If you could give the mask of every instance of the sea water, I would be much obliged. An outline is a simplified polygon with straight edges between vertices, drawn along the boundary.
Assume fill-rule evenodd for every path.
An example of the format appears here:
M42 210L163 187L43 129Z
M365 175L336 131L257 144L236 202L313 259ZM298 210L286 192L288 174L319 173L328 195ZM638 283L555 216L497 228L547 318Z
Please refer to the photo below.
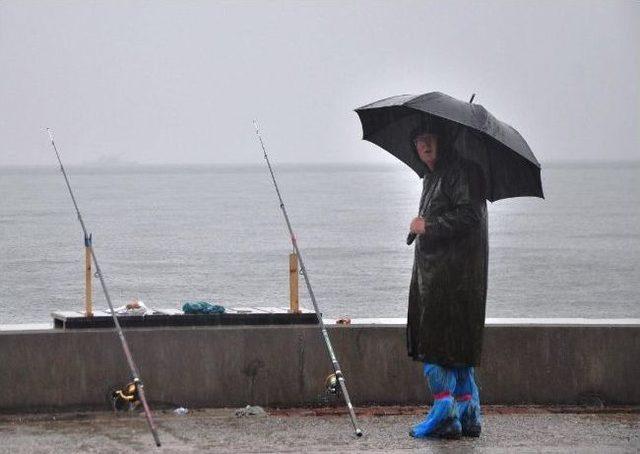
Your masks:
M112 168L72 167L67 170L114 303L118 306L136 298L153 308L179 308L185 300L205 299L224 306L285 306L289 305L288 255L291 251L290 240L267 169L263 166L232 166L146 167L134 166ZM640 193L639 189L640 163L606 163L586 165L564 164L543 165L542 177L546 199L520 198L488 203L490 242L487 317L640 317ZM275 165L275 171L320 308L326 316L369 317L405 317L414 248L405 245L409 222L416 213L422 184L415 174L400 165ZM84 294L84 246L82 233L60 171L54 168L0 168L0 324L47 322L52 310L82 310ZM94 307L107 307L98 280L94 279ZM301 305L312 308L301 276L300 287Z

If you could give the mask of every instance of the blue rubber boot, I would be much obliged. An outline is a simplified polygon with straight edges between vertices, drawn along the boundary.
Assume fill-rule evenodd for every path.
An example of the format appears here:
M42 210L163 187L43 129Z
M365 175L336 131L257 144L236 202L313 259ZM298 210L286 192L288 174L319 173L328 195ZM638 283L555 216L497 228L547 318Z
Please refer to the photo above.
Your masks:
M460 438L462 430L461 424L457 415L455 402L452 394L456 385L456 375L455 370L446 368L433 364L425 364L424 372L431 390L434 396L434 403L426 417L423 421L414 426L410 432L410 436L418 438L432 437L441 438Z
M479 395L479 391L474 378L474 371L473 367L462 367L456 369L456 386L454 392L455 402L462 427L462 435L472 437L479 437L481 432L482 419L480 407Z

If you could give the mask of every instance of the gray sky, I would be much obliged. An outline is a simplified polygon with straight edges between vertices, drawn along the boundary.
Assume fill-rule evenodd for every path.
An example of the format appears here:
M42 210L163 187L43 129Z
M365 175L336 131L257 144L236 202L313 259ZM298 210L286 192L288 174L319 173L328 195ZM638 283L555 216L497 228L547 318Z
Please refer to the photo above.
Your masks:
M361 129L353 108L395 94L441 91L465 100L476 91L476 101L519 130L542 162L561 160L640 160L640 51L640 3L631 1L451 2L432 1L283 2L41 1L1 1L0 6L0 165L53 164L44 128L51 127L67 164L132 161L144 164L177 163L262 163L251 120L259 118L270 153L275 162L393 162L386 153L361 140Z

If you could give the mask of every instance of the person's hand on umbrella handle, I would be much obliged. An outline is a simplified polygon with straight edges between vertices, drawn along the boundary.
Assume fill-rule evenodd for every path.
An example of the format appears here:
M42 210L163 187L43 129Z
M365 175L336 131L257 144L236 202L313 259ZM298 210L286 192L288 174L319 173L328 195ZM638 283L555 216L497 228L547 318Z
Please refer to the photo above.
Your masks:
M420 235L425 233L426 231L426 221L424 218L420 217L415 217L411 222L409 229L412 234Z
M407 237L406 241L407 245L411 245L416 238L417 234L421 234L425 233L426 229L426 220L423 218L417 217L412 220L410 227L410 232Z

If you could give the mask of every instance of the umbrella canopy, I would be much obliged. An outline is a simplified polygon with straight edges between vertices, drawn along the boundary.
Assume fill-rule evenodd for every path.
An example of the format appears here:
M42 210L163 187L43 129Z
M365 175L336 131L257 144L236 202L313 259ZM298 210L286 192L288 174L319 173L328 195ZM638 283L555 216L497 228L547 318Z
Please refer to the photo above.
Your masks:
M438 128L462 158L474 161L482 168L487 185L487 199L493 202L500 199L523 196L543 197L539 163L527 143L513 127L497 119L481 105L462 101L437 91L420 95L401 95L383 99L356 109L363 128L363 139L382 147L412 168L422 178L427 167L418 157L411 141L416 131L428 125L438 124Z

